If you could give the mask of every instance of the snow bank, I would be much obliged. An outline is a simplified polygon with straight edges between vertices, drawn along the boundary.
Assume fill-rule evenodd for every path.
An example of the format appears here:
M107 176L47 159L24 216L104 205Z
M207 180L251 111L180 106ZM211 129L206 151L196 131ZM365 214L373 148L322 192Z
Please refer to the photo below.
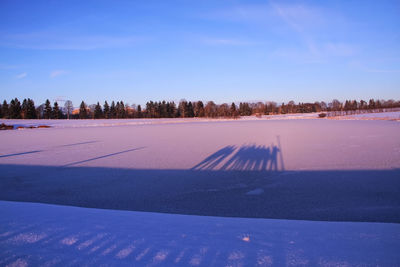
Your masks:
M383 120L396 121L400 121L400 112L384 112L380 113L370 113L358 114L342 116L334 117L330 119L349 120Z
M205 217L91 209L28 203L20 203L0 201L0 266L58 266L62 265L119 266L260 266L366 266L370 265L393 266L400 264L400 255L398 251L400 244L400 224L362 223L336 223L256 219Z
M15 120L0 119L0 124L4 123L8 125L14 125L15 128L20 127L36 127L40 125L45 125L58 128L96 127L109 126L124 126L147 125L172 124L185 123L202 123L235 122L251 121L270 120L293 120L316 119L322 119L318 117L318 113L298 113L294 114L264 115L260 117L252 116L244 116L237 119L225 118L212 119L210 118L175 118L153 119L105 119L63 120ZM338 116L329 119L342 120L400 120L400 112L385 112L383 113L369 113L344 116Z
M318 118L318 113L310 113L308 114L294 114L262 116L263 117L249 116L244 116L238 119L224 118L210 119L212 118L174 118L152 119L102 119L66 120L12 120L0 119L0 124L4 123L8 125L14 125L16 129L18 126L27 127L32 126L47 125L52 127L61 128L91 127L112 126L123 126L146 125L171 124L184 123L202 123L223 122L246 121L271 120L281 120L304 119Z

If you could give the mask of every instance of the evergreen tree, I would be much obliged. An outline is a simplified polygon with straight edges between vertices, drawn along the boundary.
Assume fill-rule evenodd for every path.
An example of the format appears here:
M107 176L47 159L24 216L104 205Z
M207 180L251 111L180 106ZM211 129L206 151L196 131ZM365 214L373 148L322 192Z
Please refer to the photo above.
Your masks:
M6 100L4 100L2 106L2 117L8 119L9 117L9 106Z
M118 100L115 107L116 113L115 111L116 115L116 118L120 118L121 113L120 110L121 106L120 108L120 103Z
M177 112L177 108L175 102L171 101L173 102L170 102L170 110L169 112L171 117L178 117Z
M26 115L27 119L36 119L37 117L34 101L33 100L28 98L27 103L27 111Z
M142 112L141 105L138 105L137 108L137 118L142 118Z
M124 102L122 101L120 101L119 110L118 109L119 117L120 118L126 118L126 114Z
M116 108L115 103L116 102L112 101L110 109L110 117L112 118L116 118Z
M18 99L16 98L12 100L11 100L9 108L10 118L13 119L21 119L21 105Z
M82 119L86 119L88 115L87 112L87 106L83 100L80 105L79 114L79 118Z
M159 103L160 117L165 118L169 117L168 116L168 110L169 104L168 102L168 106L166 102L167 101L163 101Z
M235 103L232 102L230 109L230 115L235 118L239 117L238 116L238 111L237 111Z
M62 118L62 114L61 110L60 110L57 102L55 102L53 108L52 115L53 113L52 118L55 119L60 119Z
M371 109L375 109L375 103L374 99L370 99L369 101L368 108Z
M44 114L44 118L46 119L50 119L52 115L52 109L50 103L51 102L47 99L45 103Z
M243 104L242 101L239 105L239 115L242 116L248 116L252 115L252 110L249 104L245 102Z
M187 103L186 113L186 117L194 117L194 111L193 107L192 102L189 101L188 105Z
M21 115L22 119L27 119L27 114L28 104L26 99L24 99L22 103L21 110Z
M107 102L106 100L103 107L104 118L109 119L110 117L110 108L108 103Z
M98 101L95 107L94 113L94 117L95 119L99 119L103 117L103 112L99 103Z

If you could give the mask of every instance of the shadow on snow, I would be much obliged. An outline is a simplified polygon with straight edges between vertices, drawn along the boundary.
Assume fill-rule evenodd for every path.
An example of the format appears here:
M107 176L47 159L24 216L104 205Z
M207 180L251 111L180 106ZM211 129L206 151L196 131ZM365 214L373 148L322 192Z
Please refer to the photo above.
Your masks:
M0 165L0 200L35 202L97 208L219 216L310 220L345 221L400 222L400 170L352 170L312 171L220 170L200 170L194 169L186 170L123 169L95 167L62 167L19 165Z
M281 158L280 168L278 168L278 154L280 153L281 149L274 145L269 147L262 145L245 145L238 148L234 146L227 146L221 149L209 156L201 162L193 167L192 170L221 170L254 171L274 171L283 170L283 159Z

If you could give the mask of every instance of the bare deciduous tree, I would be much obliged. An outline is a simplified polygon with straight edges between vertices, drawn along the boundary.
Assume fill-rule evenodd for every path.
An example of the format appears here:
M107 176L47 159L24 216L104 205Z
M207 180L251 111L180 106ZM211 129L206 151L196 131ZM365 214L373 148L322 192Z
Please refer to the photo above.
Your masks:
M65 102L64 107L65 107L67 114L67 119L69 119L69 115L70 115L73 109L73 106L72 101L68 100L66 101Z

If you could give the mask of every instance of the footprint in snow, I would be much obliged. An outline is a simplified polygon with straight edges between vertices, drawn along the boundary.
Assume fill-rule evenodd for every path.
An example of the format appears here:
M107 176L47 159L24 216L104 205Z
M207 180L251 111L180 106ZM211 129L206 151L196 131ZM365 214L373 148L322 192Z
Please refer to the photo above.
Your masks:
M264 193L264 189L260 188L259 188L252 190L246 193L246 195L260 195Z

